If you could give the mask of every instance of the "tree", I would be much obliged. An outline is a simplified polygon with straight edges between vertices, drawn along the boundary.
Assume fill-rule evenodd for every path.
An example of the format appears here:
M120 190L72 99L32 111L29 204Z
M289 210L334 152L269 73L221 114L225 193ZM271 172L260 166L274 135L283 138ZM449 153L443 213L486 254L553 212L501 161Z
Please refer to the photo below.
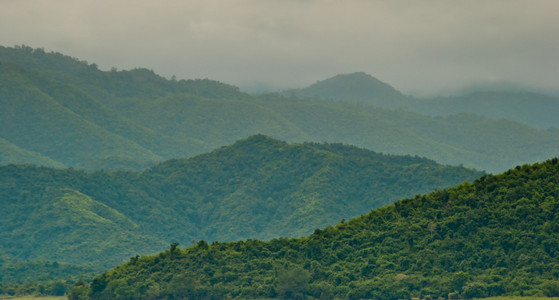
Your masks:
M300 267L296 266L282 271L278 276L277 286L277 290L280 295L285 299L297 299L302 297L306 291L308 286L308 283L311 277L310 272Z
M428 225L428 230L430 231L431 237L432 238L433 238L433 234L436 230L436 224L432 222L431 221Z

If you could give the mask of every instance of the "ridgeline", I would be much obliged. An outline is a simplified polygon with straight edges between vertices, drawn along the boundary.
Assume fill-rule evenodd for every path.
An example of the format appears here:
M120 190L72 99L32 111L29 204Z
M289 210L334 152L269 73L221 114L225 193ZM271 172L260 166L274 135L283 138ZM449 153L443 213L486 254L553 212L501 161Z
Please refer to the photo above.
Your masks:
M69 299L78 299L80 295L94 299L165 299L190 298L194 299L263 298L304 299L310 297L325 299L341 298L356 299L408 299L412 297L454 299L509 295L559 296L559 161L555 158L543 163L521 166L496 176L486 175L472 183L461 184L456 187L402 200L346 222L316 230L308 237L293 239L280 238L265 242L254 240L227 243L198 241L196 245L181 249L174 243L168 250L152 256L134 257L130 261L99 276L88 285L80 282L72 292Z
M391 86L363 73L339 75L294 92L288 96L277 93L254 95L243 93L236 87L207 79L185 80L166 79L147 69L102 71L94 64L60 54L23 46L10 48L0 47L0 164L30 163L59 168L71 167L89 170L141 170L169 159L199 155L255 134L262 134L290 142L324 142L349 144L383 153L424 156L443 164L460 165L496 173L520 164L535 162L559 155L559 131L539 129L518 122L526 122L535 126L553 126L557 119L554 114L559 106L559 99L535 94L485 93L463 98L420 100L404 96Z
M261 135L255 135L209 153L186 159L169 160L142 172L123 171L109 172L99 171L91 173L74 169L57 169L24 165L0 166L0 251L6 254L4 268L35 271L20 264L41 261L46 269L54 263L83 265L85 270L105 270L138 254L144 255L164 250L173 241L189 246L193 240L230 241L249 238L268 239L281 236L294 237L308 235L315 229L366 213L372 209L413 195L451 186L480 177L484 173L461 167L443 166L422 157L383 155L367 150L340 144L289 144ZM2 273L4 281L25 280L25 277L34 278L31 274ZM53 268L53 274L61 273Z

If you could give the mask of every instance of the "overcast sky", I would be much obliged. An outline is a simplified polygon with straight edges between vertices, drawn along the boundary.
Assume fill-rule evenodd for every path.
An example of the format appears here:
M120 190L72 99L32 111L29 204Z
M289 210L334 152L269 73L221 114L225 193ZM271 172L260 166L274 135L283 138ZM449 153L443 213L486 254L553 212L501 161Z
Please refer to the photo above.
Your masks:
M129 0L0 0L0 43L4 46L25 45L66 54L98 65L103 69L126 69L145 67L167 77L175 75L180 79L209 78L246 88L261 85L276 89L305 86L340 73L364 71L406 93L422 95L449 91L475 83L508 81L551 90L559 90L559 0L472 0L457 1L439 0L406 1L392 0L222 0L218 1L178 0L139 1Z

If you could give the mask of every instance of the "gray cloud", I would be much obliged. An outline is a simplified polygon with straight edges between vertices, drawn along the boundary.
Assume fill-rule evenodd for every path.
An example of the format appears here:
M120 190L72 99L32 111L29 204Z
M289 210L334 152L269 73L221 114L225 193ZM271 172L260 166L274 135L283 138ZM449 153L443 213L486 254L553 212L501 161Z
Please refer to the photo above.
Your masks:
M525 0L413 1L394 0L390 1L358 0L343 1L313 0L300 1L258 0L184 1L174 0L152 1L123 0L109 1L87 0L40 0L34 1L2 0L0 4L0 42L5 46L24 44L66 54L95 63L106 70L112 66L122 69L146 67L166 76L175 75L179 78L210 78L242 86L261 84L276 88L303 86L339 73L362 71L369 73L405 92L423 94L452 90L475 82L510 81L545 89L559 89L559 19L555 16L559 8L559 0Z

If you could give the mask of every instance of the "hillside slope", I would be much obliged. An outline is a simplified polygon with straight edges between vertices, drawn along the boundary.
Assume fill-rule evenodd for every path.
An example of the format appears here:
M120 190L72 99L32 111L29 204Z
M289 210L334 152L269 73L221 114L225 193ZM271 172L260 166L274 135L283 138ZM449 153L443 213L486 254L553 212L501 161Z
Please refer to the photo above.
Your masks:
M559 155L559 131L537 129L512 121L458 116L432 117L402 110L392 110L356 101L336 101L297 97L289 98L280 94L250 95L241 93L237 87L210 80L168 80L147 69L101 71L95 65L60 54L23 46L14 48L0 47L0 140L12 146L3 145L0 154L2 161L22 162L82 168L88 170L141 170L164 160L201 154L254 134L263 134L291 142L340 142L384 153L425 156L440 163L465 166L493 172L500 172L518 164L529 163ZM330 84L363 100L372 97L380 102L387 101L386 107L411 100L403 96L393 88L363 73L341 75L317 84L316 88L326 89Z
M454 164L461 163L468 167L476 168L490 172L500 172L520 164L531 163L559 155L559 130L539 130L521 123L502 119L488 119L470 114L462 114L443 117L428 117L412 112L390 110L346 103L330 103L326 105L323 101L301 100L272 97L266 103L267 107L282 116L315 140L324 141L335 141L375 150L379 152L404 155L410 153L431 158L442 164Z
M402 197L464 181L476 178L481 173L458 167L441 166L432 161L418 157L382 155L366 150L339 144L297 144L291 145L260 135L239 141L232 145L192 159L172 160L145 171L140 177L147 182L158 182L160 189L173 193L166 205L174 208L169 213L178 213L177 219L186 216L197 224L197 234L191 236L196 239L206 237L210 240L232 240L240 238L256 238L267 239L279 236L300 236L333 222L359 215L371 209L394 201ZM160 235L164 236L169 234L162 228Z
M357 72L349 74L342 74L323 80L317 82L309 86L304 88L287 91L286 94L293 94L299 97L307 98L318 97L329 100L344 101L367 104L387 108L401 108L408 100L408 98L391 86L363 72Z
M61 163L53 160L38 153L36 153L22 149L10 142L4 139L0 138L0 165L4 164L21 163L26 163L51 167L60 168L66 167Z
M75 264L90 263L105 266L113 265L136 254L146 254L159 251L174 241L186 244L199 239L227 241L251 238L269 239L280 236L301 236L344 218L348 219L401 198L449 186L481 176L481 172L464 168L438 165L433 161L419 157L382 155L366 150L339 144L289 144L259 135L193 158L170 160L142 172L99 172L89 173L73 169L62 170L22 165L0 166L0 204L3 212L0 216L0 250L20 260L53 260Z
M532 92L515 92L493 91L488 91L484 92L474 92L459 96L417 100L413 102L408 102L408 107L414 111L435 116L443 116L460 113L473 113L479 116L491 118L501 118L518 121L539 128L559 128L559 118L556 117L556 112L559 111L559 98Z
M461 95L430 98L418 98L403 95L391 86L365 73L359 72L350 74L342 74L323 80L304 88L285 91L284 95L294 95L298 97L319 97L323 99L336 101L353 102L385 108L402 109L432 116L446 116L463 113L469 113L484 117L497 119L502 118L513 121L524 123L541 129L554 128L559 128L559 120L556 116L556 112L559 111L559 98L529 90L523 91L521 87L512 85L508 86L481 87L475 88Z
M95 102L86 95L66 84L52 80L45 75L38 74L32 70L10 63L0 62L0 107L0 119L2 123L0 127L0 136L5 139L23 149L35 152L69 166L84 166L90 164L94 164L101 168L105 167L102 160L133 157L147 165L162 160L160 156L142 147L135 142L117 134L111 132L88 119L91 114L101 118L105 115L88 102ZM76 109L79 105L83 109Z
M70 296L87 295L94 299L123 299L131 297L142 299L191 297L199 299L238 298L304 298L309 296L326 299L337 297L353 299L391 299L417 297L472 298L505 295L526 295L559 296L559 164L556 158L543 163L520 166L497 176L487 175L471 183L399 201L394 204L377 209L368 214L334 226L316 230L308 237L297 239L276 239L266 242L250 240L240 242L208 244L200 240L197 245L181 249L175 244L168 250L156 255L137 258L97 277L90 286L80 285L75 288Z

